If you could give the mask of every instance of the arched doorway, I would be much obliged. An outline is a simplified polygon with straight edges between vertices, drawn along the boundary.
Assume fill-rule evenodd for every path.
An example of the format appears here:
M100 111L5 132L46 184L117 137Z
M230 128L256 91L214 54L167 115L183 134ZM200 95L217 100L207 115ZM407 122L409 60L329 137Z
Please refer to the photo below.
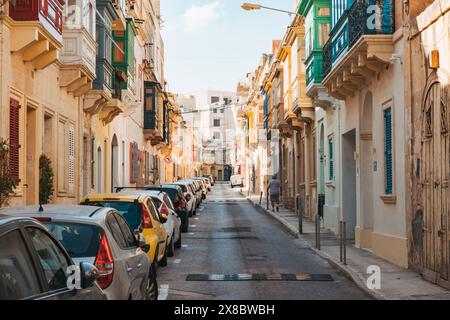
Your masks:
M100 193L102 192L102 151L100 145L97 150L97 192Z
M362 108L361 114L360 131L360 153L361 157L360 162L361 171L360 182L360 197L359 212L360 220L358 224L361 230L360 247L366 248L370 248L371 246L369 233L373 231L373 172L377 170L378 164L373 162L373 95L369 90L366 94Z
M111 144L111 192L115 192L115 187L119 187L119 152L118 141L116 135L114 134Z
M450 285L450 221L450 195L449 191L450 185L450 118L449 97L447 89L441 83L437 77L431 77L427 86L422 102L421 127L422 135L420 169L421 202L423 210L422 261L425 276L439 283L441 282L447 286Z

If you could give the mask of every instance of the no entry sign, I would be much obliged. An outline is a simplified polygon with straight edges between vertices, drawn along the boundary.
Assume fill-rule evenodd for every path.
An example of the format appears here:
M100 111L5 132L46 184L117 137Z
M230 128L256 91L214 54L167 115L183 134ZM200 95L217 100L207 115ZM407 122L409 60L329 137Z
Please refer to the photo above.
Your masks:
M168 164L172 163L172 157L171 156L167 156L164 158L164 162Z

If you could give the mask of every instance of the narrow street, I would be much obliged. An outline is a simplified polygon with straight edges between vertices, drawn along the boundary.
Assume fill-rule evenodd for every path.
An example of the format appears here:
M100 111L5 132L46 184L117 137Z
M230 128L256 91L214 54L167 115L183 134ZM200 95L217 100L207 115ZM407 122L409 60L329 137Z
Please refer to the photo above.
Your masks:
M183 249L176 251L175 256L171 258L167 267L158 269L158 279L160 290L159 299L177 300L182 299L231 299L235 300L246 299L368 299L366 295L350 281L344 277L319 257L300 239L295 239L281 228L276 221L256 210L239 192L238 187L232 190L228 184L216 184L197 214L191 219L189 233L183 234ZM274 276L278 274L313 274L330 275L333 281L192 281L186 281L187 276L191 274L219 275L224 274L263 274Z

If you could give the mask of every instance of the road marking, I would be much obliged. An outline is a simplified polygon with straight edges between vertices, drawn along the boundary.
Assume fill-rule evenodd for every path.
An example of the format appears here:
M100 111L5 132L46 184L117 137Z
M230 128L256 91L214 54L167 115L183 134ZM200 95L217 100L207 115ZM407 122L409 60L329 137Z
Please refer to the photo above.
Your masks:
M197 217L193 219L198 220L200 219Z
M188 234L190 235L194 235L194 233L192 232L190 233Z
M191 227L197 227L197 225L191 225Z
M334 281L333 277L329 274L270 274L258 273L256 274L190 274L186 276L186 281L328 281Z
M159 291L158 300L166 300L168 296L169 292L169 285L165 284L161 284L159 288Z
M183 249L184 248L187 248L189 246L185 244L182 244Z
M202 212L204 210L204 206L201 205L197 210L197 211Z
M179 264L181 261L181 259L175 259L174 262L175 264Z

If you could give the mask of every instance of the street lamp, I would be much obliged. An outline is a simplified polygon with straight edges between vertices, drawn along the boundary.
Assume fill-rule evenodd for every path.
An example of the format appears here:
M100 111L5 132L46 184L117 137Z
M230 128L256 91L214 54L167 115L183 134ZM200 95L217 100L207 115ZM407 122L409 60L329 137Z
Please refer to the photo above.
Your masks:
M264 9L281 12L289 14L290 16L292 15L296 15L301 16L299 13L285 10L275 8L264 6L260 4L254 3L243 3L242 5L241 3L241 8L247 11Z

